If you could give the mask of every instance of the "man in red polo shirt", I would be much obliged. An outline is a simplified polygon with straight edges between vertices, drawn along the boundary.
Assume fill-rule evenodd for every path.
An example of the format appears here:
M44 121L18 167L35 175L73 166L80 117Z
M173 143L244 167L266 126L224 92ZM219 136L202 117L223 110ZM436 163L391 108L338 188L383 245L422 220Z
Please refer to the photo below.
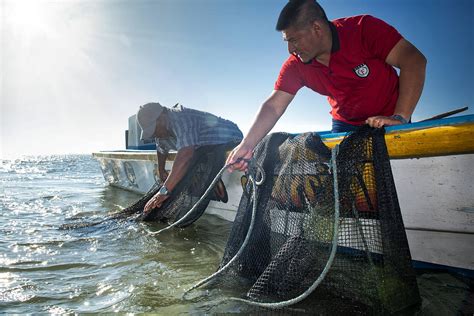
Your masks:
M292 0L283 9L278 20L276 29L282 32L284 40L288 43L288 49L290 56L283 65L272 93L262 105L248 133L242 141L232 152L227 161L234 162L241 158L249 159L256 144L271 130L293 99L298 90L304 86L328 97L333 121L332 132L344 132L351 131L366 123L373 127L380 127L408 123L422 92L425 77L426 59L418 49L400 35L397 30L380 19L367 15L344 18L329 21L324 11L315 0ZM245 160L233 165L232 169L244 170L247 166ZM400 69L399 77L393 66Z

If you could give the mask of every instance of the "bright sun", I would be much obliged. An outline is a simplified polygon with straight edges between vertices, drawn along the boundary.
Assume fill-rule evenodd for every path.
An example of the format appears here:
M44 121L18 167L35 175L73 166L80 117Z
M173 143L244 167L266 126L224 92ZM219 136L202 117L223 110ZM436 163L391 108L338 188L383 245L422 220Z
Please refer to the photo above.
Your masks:
M73 128L79 119L89 120L89 113L83 110L92 104L104 104L96 100L102 97L103 75L103 68L100 62L108 59L101 55L103 42L108 39L103 32L104 1L66 0L0 0L0 44L2 45L0 62L2 86L5 95L0 102L1 114L8 115L9 120L2 120L1 131L19 130L30 135L35 130L35 136L44 135L42 139L48 139L52 135L51 139L60 139L65 134L58 132L64 130L70 136L81 130ZM41 141L28 146L28 151L35 152L55 151L57 146L54 142ZM11 152L24 151L14 140L24 137L16 133L5 147ZM27 112L29 120L22 119Z
M19 71L27 66L26 62L30 64L30 68L26 69L30 76L33 71L40 72L42 78L66 67L76 66L83 59L88 59L84 56L89 47L94 44L95 34L97 26L94 11L87 7L88 2L76 0L55 1L51 0L3 0L2 5L4 21L1 25L6 42L5 54L9 54L16 59L21 60L20 69L15 68L16 73L11 75L20 75ZM71 59L76 61L75 65L70 64ZM89 10L84 14L84 6Z
M10 27L12 32L21 34L24 36L30 36L36 34L47 34L53 32L54 30L51 26L55 24L58 18L57 14L57 10L54 10L54 6L47 5L52 2L43 1L25 0L6 0L4 3L4 14L6 25L6 27Z

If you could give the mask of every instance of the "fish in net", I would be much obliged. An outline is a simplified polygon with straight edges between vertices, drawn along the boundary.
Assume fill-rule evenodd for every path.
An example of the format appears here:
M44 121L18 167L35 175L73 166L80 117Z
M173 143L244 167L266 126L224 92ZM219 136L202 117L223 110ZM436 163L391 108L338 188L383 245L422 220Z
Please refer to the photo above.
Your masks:
M353 312L392 313L420 303L420 298L399 205L384 137L384 129L375 129L365 126L350 134L339 144L337 156L323 143L320 137L311 133L299 135L280 133L268 135L255 149L254 158L264 171L266 180L259 186L246 185L218 272L212 280L212 284L236 289L247 302L266 307L279 307L299 302L305 298L301 303L324 301L325 308L332 312L341 311L342 301L358 307Z

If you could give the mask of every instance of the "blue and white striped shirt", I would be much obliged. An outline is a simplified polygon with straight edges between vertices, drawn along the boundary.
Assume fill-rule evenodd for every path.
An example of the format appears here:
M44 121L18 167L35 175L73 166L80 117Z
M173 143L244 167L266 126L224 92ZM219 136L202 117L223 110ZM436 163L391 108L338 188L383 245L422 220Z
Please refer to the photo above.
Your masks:
M241 141L243 137L242 133L239 129L236 124L230 121L216 116L210 113L187 108L177 105L172 108L168 108L168 129L176 136L167 138L155 138L157 149L160 153L166 153L172 150L179 150L184 147L193 146L215 145L228 143L233 141L237 143Z

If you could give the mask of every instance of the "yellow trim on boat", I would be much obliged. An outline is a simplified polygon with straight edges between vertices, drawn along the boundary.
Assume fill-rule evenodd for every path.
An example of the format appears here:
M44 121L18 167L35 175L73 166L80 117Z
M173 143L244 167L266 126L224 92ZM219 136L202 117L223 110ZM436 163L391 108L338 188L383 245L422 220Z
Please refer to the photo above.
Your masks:
M389 155L391 159L398 159L415 158L439 156L465 154L474 154L474 123L465 123L467 124L438 126L418 129L410 129L390 131L386 133L385 138ZM93 156L97 158L102 158L132 160L143 160L156 161L156 150L150 150L148 151L115 151L94 153ZM323 141L330 149L343 140L344 136L323 139ZM167 160L174 160L176 153L170 153Z
M441 126L416 130L405 130L388 132L385 136L388 152L391 159L417 158L426 157L465 154L474 153L474 125L472 123L463 125L449 126ZM342 141L343 137L324 140L324 143L331 148Z

